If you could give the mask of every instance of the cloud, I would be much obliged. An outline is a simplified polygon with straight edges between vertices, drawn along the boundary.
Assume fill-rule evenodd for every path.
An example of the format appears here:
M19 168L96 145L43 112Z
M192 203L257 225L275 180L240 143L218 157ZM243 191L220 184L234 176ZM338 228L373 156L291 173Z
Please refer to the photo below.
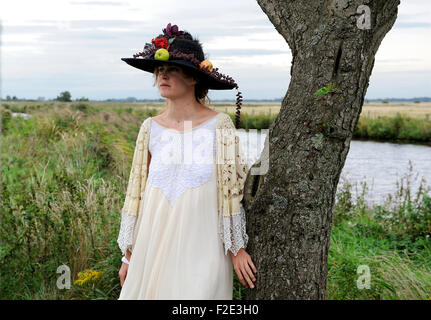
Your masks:
M2 2L3 25L1 59L3 95L9 94L24 97L55 97L61 91L69 89L74 96L87 96L91 98L118 98L126 96L157 98L158 92L152 86L152 75L132 68L120 60L142 50L144 45L161 32L168 22L179 25L180 29L189 31L202 42L205 52L214 65L219 66L221 71L233 77L239 85L245 99L258 98L276 98L284 96L289 85L292 56L288 45L269 20L255 0L219 1L207 1L189 0L186 7L183 2L171 0L159 1L79 1L57 0L38 2L28 0ZM393 28L385 37L377 53L372 79L368 91L375 98L397 88L396 94L424 96L430 91L426 77L431 78L431 45L428 40L431 29L431 3L427 0L410 0L401 2L398 18ZM234 98L234 93L221 91L211 93L215 98ZM405 79L409 79L408 90L404 90Z
M124 3L119 2L105 1L72 1L71 4L74 5L87 5L104 6L124 6Z
M394 28L421 28L430 29L431 27L431 23L421 22L422 23L406 22L400 22L395 25Z
M366 97L367 99L395 97L396 98L407 98L428 96L431 91L431 70L417 70L414 69L410 70L396 70L384 72L373 72L370 78L370 85L367 91Z

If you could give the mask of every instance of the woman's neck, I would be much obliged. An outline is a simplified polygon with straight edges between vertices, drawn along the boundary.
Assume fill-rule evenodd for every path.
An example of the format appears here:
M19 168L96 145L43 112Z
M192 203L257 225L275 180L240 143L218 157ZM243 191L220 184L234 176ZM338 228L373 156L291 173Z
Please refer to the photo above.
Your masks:
M167 109L164 113L164 118L170 121L179 123L181 122L193 120L199 117L204 108L199 102L195 101L181 101L175 100L177 101L167 100Z

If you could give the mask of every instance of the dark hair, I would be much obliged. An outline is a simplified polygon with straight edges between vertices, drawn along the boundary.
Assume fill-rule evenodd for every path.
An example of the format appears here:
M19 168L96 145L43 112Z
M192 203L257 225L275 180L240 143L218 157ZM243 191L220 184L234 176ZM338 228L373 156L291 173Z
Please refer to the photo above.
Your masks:
M209 88L204 84L195 76L193 74L182 68L181 68L183 73L189 77L193 78L197 83L196 82L195 89L195 97L198 102L202 104L208 103L209 105L210 101L210 100L208 96Z

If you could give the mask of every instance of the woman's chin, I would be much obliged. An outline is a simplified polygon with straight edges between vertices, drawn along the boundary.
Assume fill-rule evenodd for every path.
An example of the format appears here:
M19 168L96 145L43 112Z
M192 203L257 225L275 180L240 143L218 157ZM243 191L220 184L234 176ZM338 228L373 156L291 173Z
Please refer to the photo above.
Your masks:
M160 96L164 98L173 98L174 96L174 95L163 90L160 91Z
M160 97L167 99L169 99L171 96L172 95L166 94L160 94Z

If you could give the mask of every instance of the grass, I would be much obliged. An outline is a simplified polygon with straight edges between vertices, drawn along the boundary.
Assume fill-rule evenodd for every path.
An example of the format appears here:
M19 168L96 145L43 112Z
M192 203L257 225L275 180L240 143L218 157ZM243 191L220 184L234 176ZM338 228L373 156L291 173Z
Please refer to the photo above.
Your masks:
M427 143L431 143L431 120L412 118L408 116L397 115L391 117L387 116L383 116L375 118L360 118L355 128L353 137L357 139L368 139L388 141L411 141Z
M364 104L361 115L353 133L353 139L384 141L391 141L401 143L418 143L431 145L431 103L404 103L374 104ZM72 112L78 112L79 116L86 115L90 120L92 116L99 116L107 119L133 115L142 117L146 114L157 114L165 103L140 103L90 102L49 102L43 103L35 101L21 101L4 103L3 116L3 128L12 116L10 112L36 114L49 113L53 110L68 110ZM241 110L240 128L249 129L267 129L278 115L280 108L280 103L244 103ZM232 114L232 120L234 120L235 107L234 103L224 103L218 102L210 105L215 110ZM119 129L123 128L120 121L115 124ZM70 118L61 121L74 121ZM59 125L67 125L66 122Z
M109 108L81 102L68 104L50 103L15 106L2 110L1 162L1 191L0 208L2 213L0 255L0 299L117 299L120 291L118 272L121 262L121 254L116 242L120 223L120 211L123 203L136 137L143 119L156 114L158 109L114 105ZM327 295L328 299L428 299L431 295L430 203L429 190L424 186L416 197L411 196L408 185L400 185L400 190L381 207L367 208L363 197L353 201L348 182L337 195L329 256ZM371 289L358 289L356 285L358 265L368 265L371 273ZM63 264L69 266L71 273L71 289L57 290L58 267ZM77 282L80 272L88 269L100 272L99 277ZM242 299L244 291L234 272L234 299ZM35 116L27 119L11 116L12 109L16 112L28 112ZM253 125L267 125L268 118L262 118Z
M337 195L337 200L334 210L333 226L331 236L328 267L327 298L332 300L347 299L376 299L380 300L407 299L431 299L431 201L430 188L426 185L426 181L422 178L416 197L411 197L410 189L412 170L411 166L408 172L398 184L398 191L393 195L389 195L383 205L369 206L365 200L368 190L365 182L361 183L363 187L360 195L354 201L351 193L352 185L345 181ZM357 282L360 276L357 271L360 265L366 265L370 271L370 289L358 288Z

